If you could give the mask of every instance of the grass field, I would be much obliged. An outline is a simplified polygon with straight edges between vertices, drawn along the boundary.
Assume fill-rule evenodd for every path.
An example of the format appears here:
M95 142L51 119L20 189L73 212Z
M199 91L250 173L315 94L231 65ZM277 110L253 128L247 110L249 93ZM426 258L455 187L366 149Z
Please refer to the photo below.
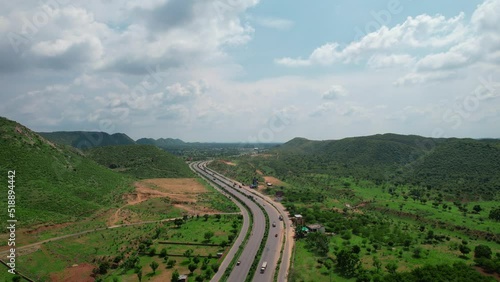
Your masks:
M396 185L387 183L377 184L372 181L356 179L352 177L336 177L323 173L309 173L299 175L288 175L283 179L265 177L283 185L283 188L274 186L262 191L272 196L278 189L284 192L284 204L291 214L301 213L307 224L321 223L325 227L327 232L337 234L330 237L328 256L333 257L333 266L336 262L336 255L342 248L350 251L354 245L360 248L359 257L363 269L373 274L377 271L372 262L375 256L382 264L379 275L389 274L385 267L389 263L397 263L396 272L408 272L420 266L444 264L451 265L455 262L464 262L468 265L474 265L473 257L474 247L481 244L489 247L494 254L499 252L500 224L488 218L489 210L498 207L498 201L467 201L454 202L438 191L410 185ZM307 247L306 239L298 239L294 261L293 281L330 281L330 276L333 281L356 281L340 277L334 266L331 271L324 265L324 257L320 257ZM260 162L267 163L256 157L249 162L243 157L224 162L214 162L212 167L236 178L247 178L252 175L267 175L274 169L258 166ZM458 248L465 243L471 251L464 256Z
M38 250L18 257L17 269L37 281L49 281L54 280L58 277L72 277L78 271L89 276L93 268L98 267L103 261L113 262L117 257L124 256L116 266L120 266L128 257L137 255L139 259L138 265L142 267L144 275L151 273L149 263L155 259L160 265L154 277L160 279L165 279L166 274L169 280L171 273L175 268L181 273L189 273L188 266L190 259L183 257L169 257L177 261L173 268L166 268L165 259L158 257L162 248L166 249L168 255L183 255L188 249L192 250L191 261L195 255L206 256L210 255L214 258L209 259L208 266L219 263L215 255L219 252L224 252L227 247L208 246L167 245L158 243L164 241L195 243L209 242L217 245L224 241L229 242L228 236L237 233L242 224L241 217L237 215L226 215L216 216L212 216L189 219L177 229L173 222L168 222L103 230L89 234L60 240L43 244ZM109 268L106 274L99 276L110 282L114 276L120 277L121 281L136 281L136 274L119 267L115 269ZM1 271L0 282L11 277L4 275L6 271ZM208 241L205 237L205 232L212 232L213 236ZM145 243L149 241L151 245L143 250L139 251ZM156 248L156 254L151 256L149 252L151 248ZM90 265L93 267L78 268L82 265ZM201 274L202 272L199 267L195 273Z

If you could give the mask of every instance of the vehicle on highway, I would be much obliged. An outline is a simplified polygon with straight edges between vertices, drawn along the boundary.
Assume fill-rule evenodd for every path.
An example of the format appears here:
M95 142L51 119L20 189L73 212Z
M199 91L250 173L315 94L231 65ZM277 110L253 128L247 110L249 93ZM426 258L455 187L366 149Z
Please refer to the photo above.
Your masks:
M241 263L241 261L237 261L236 265L239 266Z
M279 236L277 235L279 234L275 234L275 237Z
M264 273L267 267L267 262L263 262L260 272L263 273Z
M276 227L276 223L274 221L272 224L273 227Z
M283 220L283 216L281 214L279 217L280 222L281 221Z

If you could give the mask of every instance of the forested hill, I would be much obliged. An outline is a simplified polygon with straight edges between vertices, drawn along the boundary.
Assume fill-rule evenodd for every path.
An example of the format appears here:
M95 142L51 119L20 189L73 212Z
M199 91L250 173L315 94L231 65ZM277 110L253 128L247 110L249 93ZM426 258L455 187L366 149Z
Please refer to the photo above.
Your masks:
M104 132L90 131L60 131L56 132L40 132L39 134L45 138L55 143L65 145L71 146L80 149L86 149L94 147L106 146L115 145L126 145L135 144L135 141L125 134L121 133L109 134Z
M84 156L77 150L52 143L19 123L0 117L0 169L7 177L7 171L11 170L15 172L16 215L20 225L29 226L33 224L50 222L54 223L75 220L81 217L87 217L102 208L112 206L120 202L122 194L132 189L132 179L101 166ZM7 201L1 201L0 208L7 211ZM0 214L0 220L6 220L7 212Z
M133 176L139 178L172 178L193 177L193 173L185 162L179 158L153 145L122 145L116 146L95 147L85 152L85 154L100 164L107 167Z
M296 138L272 150L278 157L271 161L278 175L309 173L326 173L339 176L352 176L358 178L370 179L379 182L390 181L396 183L408 183L420 185L430 188L437 188L452 192L458 191L490 197L495 193L500 191L500 139L489 139L481 140L452 138L446 139L435 139L412 135L385 134L362 137L347 138L339 140L313 141L302 138Z
M186 145L186 143L180 139L166 138L152 139L154 138L141 138L136 141L137 144L148 145L155 145L159 147L164 147L181 146Z

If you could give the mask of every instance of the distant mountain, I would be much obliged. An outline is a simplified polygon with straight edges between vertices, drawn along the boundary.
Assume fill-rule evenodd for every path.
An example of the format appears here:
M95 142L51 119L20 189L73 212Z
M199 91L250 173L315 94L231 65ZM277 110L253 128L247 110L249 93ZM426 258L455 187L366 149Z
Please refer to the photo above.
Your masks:
M75 148L82 149L86 149L95 147L115 145L126 145L135 144L135 141L125 134L121 133L116 133L111 135L107 133L103 132L89 131L60 131L56 132L40 132L39 134L45 138L55 143L65 145L71 146Z
M27 226L38 223L59 222L69 221L88 216L103 208L113 205L121 201L121 195L132 188L132 179L128 177L101 166L72 148L58 145L46 139L22 125L13 121L0 117L0 170L7 174L7 170L15 170L16 215L20 225ZM1 210L7 210L7 201L0 201ZM7 213L0 213L0 220L5 222Z
M148 145L154 145L160 147L168 147L183 146L187 144L183 141L179 139L167 138L154 139L152 138L141 138L136 141L137 144Z
M86 151L86 155L93 159L97 162L102 165L133 176L139 178L172 178L193 177L193 173L185 162L179 158L161 149L154 145L121 145L119 146L114 146L96 147Z
M477 140L471 139L443 138L439 139L410 135L385 134L362 137L347 138L339 140L314 141L301 138L296 138L275 148L270 151L278 155L277 159L269 161L278 174L282 176L306 173L325 173L345 177L352 176L358 178L371 179L377 182L410 183L427 187L442 189L448 192L457 192L471 194L479 194L485 197L492 197L495 193L500 192L500 140L496 139Z

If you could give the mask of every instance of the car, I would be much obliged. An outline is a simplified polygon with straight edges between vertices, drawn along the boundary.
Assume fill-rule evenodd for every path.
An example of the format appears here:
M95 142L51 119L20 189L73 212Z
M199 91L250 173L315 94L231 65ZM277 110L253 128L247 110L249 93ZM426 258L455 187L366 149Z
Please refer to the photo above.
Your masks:
M278 234L275 234L275 237L278 237Z
M238 266L242 263L240 261L237 261L236 265Z
M274 221L272 225L274 227L276 227L276 223Z

